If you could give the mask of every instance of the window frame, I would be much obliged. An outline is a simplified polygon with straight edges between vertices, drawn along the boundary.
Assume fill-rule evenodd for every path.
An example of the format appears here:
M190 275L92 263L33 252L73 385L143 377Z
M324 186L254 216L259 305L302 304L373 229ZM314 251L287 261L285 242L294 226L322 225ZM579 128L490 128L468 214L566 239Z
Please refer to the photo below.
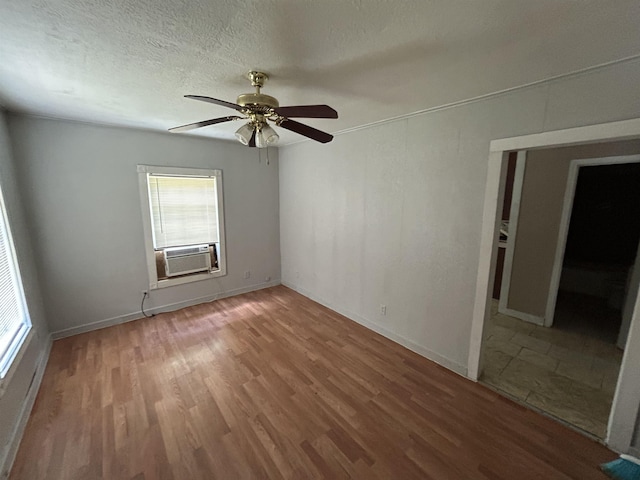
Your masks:
M225 230L222 171L218 169L204 169L200 168L139 165L137 167L144 237L145 255L147 265L149 284L149 289L152 290L225 276L227 272L226 263ZM152 225L148 183L148 176L153 174L173 176L215 177L217 201L219 242L217 251L218 269L207 272L199 272L179 277L164 279L158 279L155 256L155 250L153 242L153 229Z
M16 290L18 303L21 310L22 320L22 325L16 334L4 355L0 359L0 397L3 395L6 384L10 381L18 361L22 356L32 336L33 328L27 303L19 264L9 220L9 216L1 186L0 189L0 220L3 224L6 236L7 244L7 253L9 262L10 274Z

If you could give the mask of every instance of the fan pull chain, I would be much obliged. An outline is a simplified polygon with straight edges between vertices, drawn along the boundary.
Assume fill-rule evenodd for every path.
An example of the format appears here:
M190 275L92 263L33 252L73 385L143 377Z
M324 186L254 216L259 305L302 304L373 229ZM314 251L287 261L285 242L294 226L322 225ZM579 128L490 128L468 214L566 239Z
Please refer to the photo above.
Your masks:
M265 148L266 152L266 159L265 163L266 165L270 165L269 151L269 147L268 146ZM261 153L262 149L258 148L258 158L259 164L261 163L262 159Z

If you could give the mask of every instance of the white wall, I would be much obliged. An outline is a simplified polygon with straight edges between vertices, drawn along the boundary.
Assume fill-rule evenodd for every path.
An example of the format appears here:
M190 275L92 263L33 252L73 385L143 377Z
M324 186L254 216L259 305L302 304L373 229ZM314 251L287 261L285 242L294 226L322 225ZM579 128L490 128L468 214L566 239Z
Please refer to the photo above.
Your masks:
M6 128L5 115L0 109L0 180L16 251L28 308L33 327L31 340L25 344L18 359L7 376L8 381L0 388L0 477L2 477L13 457L39 384L39 379L44 369L48 355L49 342L49 331L45 319L38 278L38 272L33 261L32 247L24 213L20 193L18 189L11 145ZM35 380L29 389L35 374Z
M282 279L285 284L459 372L466 372L477 268L489 142L494 139L590 124L640 117L640 62L635 60L451 108L431 112L339 135L331 144L321 145L309 141L285 147L280 151L280 196ZM388 306L386 316L380 315L380 304Z
M277 150L270 150L271 164L258 163L258 151L232 142L217 141L200 137L91 125L10 114L8 122L17 164L20 187L23 192L43 288L43 297L52 333L71 334L103 324L140 317L141 290L148 288L136 164L142 164L222 169L223 176L228 276L152 291L145 307L159 311L211 299L220 294L231 294L266 286L265 277L271 277L271 284L279 283L280 271ZM248 270L252 273L250 279L243 279L243 273Z

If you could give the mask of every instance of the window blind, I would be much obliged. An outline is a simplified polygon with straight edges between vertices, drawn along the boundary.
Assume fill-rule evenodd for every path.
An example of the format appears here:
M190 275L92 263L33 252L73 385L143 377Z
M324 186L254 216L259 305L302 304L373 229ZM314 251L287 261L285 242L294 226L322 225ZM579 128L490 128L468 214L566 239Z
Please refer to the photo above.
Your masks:
M216 177L200 177L149 175L148 180L154 248L158 249L162 248L195 244L214 243L219 241L217 210Z
M16 264L7 226L4 206L0 201L0 308L0 378L4 377L29 327L29 323L24 305L24 301Z

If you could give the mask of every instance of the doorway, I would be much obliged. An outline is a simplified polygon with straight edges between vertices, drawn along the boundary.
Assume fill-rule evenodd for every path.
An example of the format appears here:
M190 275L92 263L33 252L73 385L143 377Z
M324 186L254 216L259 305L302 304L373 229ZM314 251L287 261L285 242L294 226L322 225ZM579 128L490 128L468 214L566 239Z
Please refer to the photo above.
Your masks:
M491 288L494 277L498 247L497 242L500 223L500 203L504 189L508 152L523 150L531 152L545 148L560 147L606 141L624 140L640 138L640 119L610 123L500 140L491 141L484 209L481 247L469 358L468 373L471 378L477 379L482 370L481 355L488 331L487 327L491 312ZM640 330L635 326L640 315L637 297L633 299L632 317L628 339L628 347L624 352L619 380L617 384L607 430L606 443L615 450L637 452L631 446L640 400L640 379L632 371L633 365L640 363Z
M620 349L624 349L631 321L634 296L637 291L640 271L636 267L640 245L640 155L610 157L575 160L571 162L558 238L556 258L553 269L545 322L549 326L559 323L561 327L578 328L608 338L615 335L615 342ZM598 316L591 315L594 321L590 324L575 325L575 319L568 318L576 308L582 309L587 317L594 312L601 312Z
M480 381L528 405L549 414L599 438L604 439L623 353L616 345L621 323L623 305L640 232L640 165L632 162L640 157L591 158L571 161L571 155L587 156L603 151L640 150L640 143L619 142L558 150L541 150L527 160L527 169L516 189L521 208L516 202L517 224L509 236L509 272L504 276L498 308L493 309L488 328L485 352L485 369ZM553 250L556 246L552 233L558 237L559 263L553 274L547 273L547 284L556 273L561 279L555 291L549 290L557 304L554 317L544 318L545 298L540 294L547 262L549 271L554 260ZM510 207L505 196L502 221ZM554 159L556 170L548 169L548 159ZM522 245L514 252L514 240ZM538 265L531 267L529 260L535 260ZM514 289L508 288L513 277ZM568 192L561 191L564 183ZM549 178L550 172L558 177Z

